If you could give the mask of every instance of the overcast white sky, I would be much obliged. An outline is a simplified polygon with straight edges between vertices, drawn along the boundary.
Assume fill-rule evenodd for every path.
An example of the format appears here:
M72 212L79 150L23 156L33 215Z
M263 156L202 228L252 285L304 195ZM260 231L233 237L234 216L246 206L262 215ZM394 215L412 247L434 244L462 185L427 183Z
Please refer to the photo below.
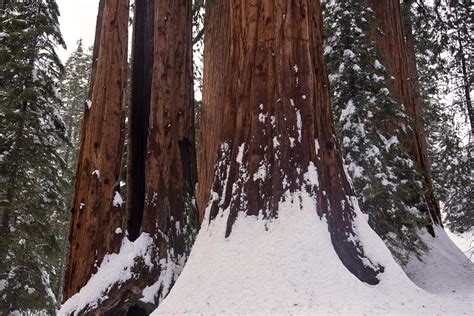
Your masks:
M67 51L61 48L57 51L61 59L65 62L69 55L75 50L77 41L82 37L85 47L93 45L96 20L99 0L57 0L61 16L60 17L60 27L65 41L67 45Z

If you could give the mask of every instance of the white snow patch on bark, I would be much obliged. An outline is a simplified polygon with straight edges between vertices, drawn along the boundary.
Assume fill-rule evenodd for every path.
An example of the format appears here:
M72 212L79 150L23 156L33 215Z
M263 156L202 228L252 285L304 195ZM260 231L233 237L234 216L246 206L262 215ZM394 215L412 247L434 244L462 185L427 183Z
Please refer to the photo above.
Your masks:
M114 195L113 202L113 206L116 207L121 207L123 204L123 200L119 192L117 191L116 190Z
M313 162L310 162L309 166L308 167L308 171L304 174L304 178L307 183L314 186L319 186L319 180L317 170Z
M261 164L259 167L259 168L255 174L253 176L253 181L256 181L260 179L260 180L264 181L266 177L267 172L265 164Z
M302 121L301 114L299 110L297 110L296 113L296 123L298 134L298 141L301 142L302 140Z
M236 158L236 162L240 164L242 164L244 152L245 147L245 143L242 143L239 147L237 156Z

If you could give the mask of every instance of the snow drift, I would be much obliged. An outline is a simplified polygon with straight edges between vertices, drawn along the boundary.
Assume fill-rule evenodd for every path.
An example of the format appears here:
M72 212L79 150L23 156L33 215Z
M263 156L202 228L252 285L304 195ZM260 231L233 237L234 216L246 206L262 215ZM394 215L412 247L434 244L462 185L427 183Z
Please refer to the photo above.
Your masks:
M385 266L385 272L379 275L380 283L374 286L361 282L344 267L333 248L325 219L317 217L315 200L304 191L286 197L286 202L280 202L279 217L271 221L251 216L240 216L235 223L231 236L224 239L228 212L223 210L218 217L209 224L205 220L184 271L167 297L153 315L183 313L354 313L400 313L435 314L441 313L468 314L472 309L473 287L467 289L468 293L461 299L427 293L412 282L394 260L383 242L368 225L364 216L357 207L357 202L352 198L356 211L355 226L368 257Z

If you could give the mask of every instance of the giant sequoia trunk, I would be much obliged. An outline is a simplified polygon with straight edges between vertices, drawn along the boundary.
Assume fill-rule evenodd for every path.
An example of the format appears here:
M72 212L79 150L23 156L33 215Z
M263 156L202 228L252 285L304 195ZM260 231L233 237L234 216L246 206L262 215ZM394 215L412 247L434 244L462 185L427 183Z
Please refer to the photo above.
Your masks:
M166 295L177 278L185 263L198 228L198 215L195 202L196 162L194 131L194 109L192 67L192 1L158 0L136 0L135 5L134 37L131 55L133 59L129 129L127 221L124 228L127 232L117 257L105 261L87 285L85 291L67 302L62 311L66 313L74 311L114 315L128 313L143 313L153 310ZM110 278L108 271L118 270L133 271L133 273ZM89 291L100 292L99 298L92 299L87 296Z
M330 105L327 74L323 58L322 43L322 20L319 1L260 0L253 3L237 0L224 4L220 1L207 17L204 93L203 105L208 121L203 121L203 143L205 160L200 161L207 168L202 171L206 180L213 160L214 174L209 203L204 220L212 222L220 214L228 213L226 237L231 236L234 223L240 215L257 216L270 221L278 217L281 204L287 202L304 205L297 196L303 191L317 201L313 211L326 219L335 251L347 269L361 280L371 284L378 283L377 275L384 269L376 264L366 264L364 250L359 242L348 237L357 233L354 229L353 220L355 215L354 194L343 168L343 163L336 144ZM213 138L205 134L211 129L212 120L215 127ZM224 34L224 39L210 41L220 34ZM200 182L200 189L205 189L208 184ZM217 151L217 158L211 157Z
M97 311L115 313L142 308L152 310L166 295L175 281L187 258L198 227L198 216L195 204L196 166L192 64L192 1L157 0L153 1L141 0L135 2L135 14L131 100L129 140L129 169L127 180L129 185L128 200L128 225L129 239L133 241L143 234L149 234L154 241L150 252L153 264L152 269L140 260L134 268L136 275L131 279L113 288L108 294L109 298L102 303ZM144 289L154 286L150 301L143 300Z
M392 93L399 101L403 103L408 114L412 121L412 138L404 143L406 148L416 163L418 168L423 175L425 180L423 186L422 198L425 202L426 210L430 215L433 224L441 224L440 211L436 200L433 194L427 152L426 137L422 122L422 103L417 75L412 29L404 30L400 5L400 1L394 0L381 1L371 0L368 2L375 13L378 26L383 33L376 32L374 36L377 45L385 58L385 62L394 78L390 87ZM429 230L434 235L434 231L430 225Z
M85 284L101 262L105 254L119 251L122 234L115 234L116 229L122 227L123 213L120 203L114 203L114 198L118 194L120 166L123 144L124 100L124 91L127 78L127 45L128 1L100 0L94 52L94 63L89 98L85 103L85 111L82 125L81 144L76 172L76 179L72 209L69 238L71 244L68 264L65 277L64 299L70 298Z

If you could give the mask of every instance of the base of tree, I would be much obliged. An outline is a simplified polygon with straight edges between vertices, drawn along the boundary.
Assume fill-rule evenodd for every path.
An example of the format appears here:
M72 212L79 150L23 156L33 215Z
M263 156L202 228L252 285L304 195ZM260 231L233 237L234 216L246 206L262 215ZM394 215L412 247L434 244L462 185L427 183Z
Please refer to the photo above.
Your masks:
M233 313L380 313L388 312L417 313L431 309L436 313L448 312L452 313L465 312L468 304L462 305L450 300L441 302L415 285L395 262L382 240L370 229L363 214L356 208L356 217L354 221L354 230L358 236L348 237L360 240L365 252L370 259L385 267L384 273L379 274L380 283L372 286L360 281L342 264L333 247L325 218L320 218L316 211L318 207L312 197L303 192L286 195L286 202L281 202L277 219L267 220L254 216L239 216L234 223L232 234L225 239L227 221L229 214L227 210L222 210L210 224L205 220L184 271L168 296L154 313L159 314L202 313L206 314Z

